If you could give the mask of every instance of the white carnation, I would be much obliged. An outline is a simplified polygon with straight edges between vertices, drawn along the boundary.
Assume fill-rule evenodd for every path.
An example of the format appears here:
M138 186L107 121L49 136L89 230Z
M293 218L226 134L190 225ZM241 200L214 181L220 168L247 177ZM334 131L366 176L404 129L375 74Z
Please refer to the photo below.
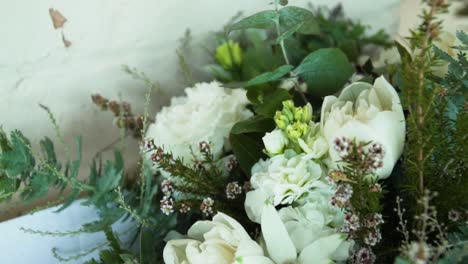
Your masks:
M252 117L252 112L245 108L248 103L245 90L240 89L229 89L221 87L219 83L215 82L209 83L198 83L192 88L185 88L186 96L176 97L172 98L170 106L163 108L156 116L155 123L150 125L145 137L154 139L155 145L163 147L166 151L170 151L176 157L183 158L186 163L191 163L193 159L191 152L191 148L197 156L200 155L198 148L199 143L203 141L209 142L211 151L216 158L220 157L224 150L230 147L226 144L231 127L237 122Z

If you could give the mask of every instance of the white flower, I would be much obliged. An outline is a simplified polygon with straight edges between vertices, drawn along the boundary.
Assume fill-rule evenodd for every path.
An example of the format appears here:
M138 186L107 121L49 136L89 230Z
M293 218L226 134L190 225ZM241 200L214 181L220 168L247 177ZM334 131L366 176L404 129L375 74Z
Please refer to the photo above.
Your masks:
M398 95L393 87L386 81L384 77L378 77L373 85L359 82L352 84L344 89L339 97L331 96L326 96L322 107L321 120L321 130L329 145L337 138L344 137L366 142L370 141L381 144L386 153L383 159L383 167L376 170L376 174L381 178L385 178L389 176L396 162L402 154L405 136L405 120L400 100ZM329 152L332 167L336 167L340 159L336 149L330 148Z
M167 151L172 152L174 156L183 158L186 163L192 163L191 147L196 155L200 155L198 148L198 144L204 141L209 143L212 153L216 158L221 155L226 144L229 133L232 127L236 122L249 118L253 114L245 108L248 103L245 90L240 89L229 89L221 87L219 83L215 82L209 83L198 83L192 88L185 89L186 96L176 97L172 98L170 107L164 107L156 116L154 124L150 125L145 137L154 139L154 145L162 147Z
M275 156L265 161L261 160L253 166L252 171L251 184L254 189L260 189L269 197L273 197L273 205L286 204L290 204L312 188L322 186L323 182L319 180L324 175L320 165L313 161L305 154L297 154L291 150L287 150L284 154Z
M269 258L278 264L285 264L290 263L305 264L312 263L316 264L335 263L332 261L343 261L347 259L349 255L349 250L353 242L345 240L346 236L342 234L337 233L330 230L330 234L321 233L322 237L314 237L313 241L301 241L300 248L296 247L293 239L302 239L296 234L293 238L288 231L289 222L283 223L276 209L270 204L263 207L261 219L261 224L262 234ZM310 232L306 232L303 237L310 235Z
M264 256L263 249L254 241L250 237L243 227L234 219L222 213L219 213L214 216L212 221L197 221L188 231L188 239L182 239L170 240L166 245L163 252L163 256L165 264L229 264L233 263L254 264L274 264L270 259Z
M292 242L294 244L298 254L306 247L318 239L327 236L337 233L337 231L343 224L344 213L342 209L333 206L329 203L334 193L331 186L328 188L324 188L313 190L306 194L306 196L298 201L299 206L290 206L279 209L279 215L287 230Z
M288 143L288 139L281 130L277 129L269 133L266 133L264 137L262 139L266 150L269 155L275 155L283 153L284 150Z
M301 148L306 154L313 159L319 159L325 156L328 152L328 144L325 139L320 132L320 124L316 123L310 122L310 131L304 140L301 138L298 139L298 143Z

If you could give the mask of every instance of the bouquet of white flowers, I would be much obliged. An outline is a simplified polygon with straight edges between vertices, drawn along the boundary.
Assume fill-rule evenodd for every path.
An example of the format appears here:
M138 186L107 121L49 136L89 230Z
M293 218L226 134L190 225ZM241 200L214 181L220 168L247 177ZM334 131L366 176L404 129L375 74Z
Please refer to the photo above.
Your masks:
M290 6L288 2L275 0L274 8L241 19L235 18L221 33L213 33L218 45L212 51L213 62L201 68L215 80L208 82L196 82L191 67L184 58L184 48L178 52L188 85L183 95L174 98L151 119L147 111L142 115L133 114L128 104L93 95L93 103L115 114L115 124L124 132L140 140L141 165L136 177L125 179L124 157L116 150L114 161L103 163L99 154L92 165L89 180L82 182L77 177L80 164L80 140L77 140L77 158L63 163L56 157L52 140L41 141L43 157L35 157L26 138L18 131L13 131L10 137L0 132L0 199L5 200L18 191L26 202L42 196L50 189L70 187L71 191L61 209L66 207L83 193L87 194L84 204L96 207L101 219L85 225L78 233L105 231L108 242L98 258L87 263L126 263L210 264L371 263L467 263L468 199L467 151L468 115L466 96L468 89L468 36L462 32L457 33L458 42L442 46L441 22L436 17L448 8L444 0L427 0L420 26L412 32L408 43L392 43L385 31L367 34L366 27L346 19L339 8L328 11ZM135 240L126 246L112 228L112 224L119 220L133 221ZM395 45L392 62L376 62L380 52ZM27 230L32 233L55 234L51 232Z

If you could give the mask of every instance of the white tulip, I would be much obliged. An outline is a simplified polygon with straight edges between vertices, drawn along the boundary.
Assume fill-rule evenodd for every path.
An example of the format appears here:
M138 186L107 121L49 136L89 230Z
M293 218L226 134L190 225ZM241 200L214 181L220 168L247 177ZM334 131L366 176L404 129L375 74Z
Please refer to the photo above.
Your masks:
M264 137L262 139L265 146L265 148L268 154L272 156L275 155L283 153L284 150L288 143L288 139L281 130L277 129L269 133L266 133Z
M169 240L163 251L163 256L165 264L229 264L233 263L254 264L274 264L271 260L264 256L263 249L254 241L250 237L243 227L234 219L222 213L219 213L214 216L212 221L197 221L188 231L188 239Z
M399 97L394 88L386 81L384 77L378 77L373 85L361 82L354 83L342 90L340 97L330 96L325 97L322 108L321 119L321 130L329 145L332 146L333 142L336 138L344 137L365 142L369 142L380 143L385 151L385 155L383 159L383 167L375 170L380 179L388 177L390 175L395 164L401 155L403 150L406 126L403 111ZM333 147L329 148L330 159L332 167L336 167L340 159L339 155Z

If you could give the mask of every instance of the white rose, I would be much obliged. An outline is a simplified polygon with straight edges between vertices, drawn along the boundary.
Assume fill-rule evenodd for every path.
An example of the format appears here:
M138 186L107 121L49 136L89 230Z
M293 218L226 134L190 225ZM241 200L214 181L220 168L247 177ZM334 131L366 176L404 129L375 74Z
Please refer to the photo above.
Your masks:
M298 139L298 143L301 148L310 158L315 159L320 159L325 156L328 152L328 148L329 148L328 144L325 139L320 132L320 124L311 122L309 127L311 128L309 133L306 137L305 140L301 138Z
M254 264L274 264L271 260L264 256L263 249L254 241L250 237L243 227L234 219L222 213L219 213L214 216L212 221L197 221L188 231L188 239L184 239L170 240L166 245L163 252L163 256L165 264L229 264L233 263Z
M294 236L290 236L290 232L288 232L288 225L292 228L289 222L283 222L275 208L271 204L263 206L261 221L262 236L264 241L269 258L278 264L294 263L301 264L306 264L310 263L319 264L323 264L334 263L334 261L345 261L349 256L349 250L352 244L352 241L346 241L346 235L337 233L330 230L328 232L320 232L320 237L317 237L315 233L313 239L306 241L312 230L302 230L307 232L303 234L303 239L300 244L300 248L296 247L293 239L300 240L301 238L299 234L295 234Z
M373 85L357 82L343 89L341 94L338 98L334 96L329 96L325 97L322 108L321 119L321 130L329 145L331 146L336 138L344 137L366 142L370 141L381 144L385 152L382 168L377 169L376 174L381 178L385 178L390 175L395 164L402 153L405 139L405 119L399 97L394 88L386 81L384 77L378 77ZM334 148L330 147L329 150L332 167L336 167L337 163L342 159Z
M164 147L165 150L172 152L174 156L183 158L185 162L191 163L193 158L191 152L191 148L195 153L195 155L200 155L198 148L198 144L203 141L209 142L211 150L216 158L220 157L224 149L230 147L226 144L231 127L237 122L248 118L253 115L246 107L248 101L245 90L239 89L229 89L221 87L219 83L215 82L209 83L198 83L192 88L185 89L186 96L176 97L172 98L170 107L164 107L156 116L154 124L150 125L146 133L146 137L153 139L156 146Z
M262 139L266 150L271 156L283 153L284 150L288 143L288 139L281 130L277 129L269 133L266 133L264 137Z

